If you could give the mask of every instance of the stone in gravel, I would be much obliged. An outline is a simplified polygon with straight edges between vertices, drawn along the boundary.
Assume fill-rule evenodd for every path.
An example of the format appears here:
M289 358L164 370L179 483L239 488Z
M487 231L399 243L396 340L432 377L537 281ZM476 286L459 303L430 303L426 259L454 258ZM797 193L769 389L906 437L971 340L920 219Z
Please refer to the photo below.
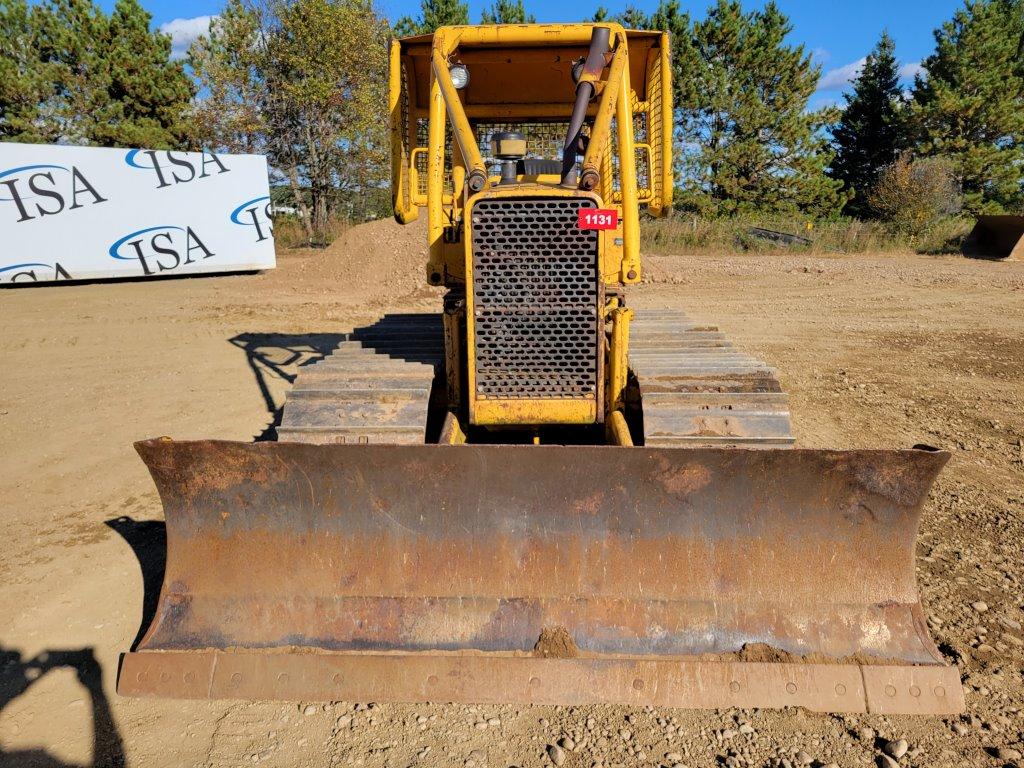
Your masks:
M964 723L960 722L956 722L952 724L952 731L958 735L962 736L966 734L970 731L969 727Z
M992 754L998 759L1002 761L1016 761L1022 758L1021 752L1015 749L1007 747L999 747L994 750Z
M573 751L575 747L575 742L570 736L564 736L558 741L558 745L564 749L569 751Z
M899 739L886 742L882 748L884 753L898 760L906 754L909 748L908 742L904 739Z
M492 726L500 726L500 719L495 717L487 719L487 725Z
M319 711L319 706L311 704L305 706L303 710L303 714L308 716L315 714Z
M551 744L547 746L547 753L552 763L557 766L561 766L565 761L565 753L562 748L555 744Z
M722 731L721 736L723 740L727 740L735 738L739 733L735 730L730 728Z
M665 754L665 760L669 763L679 763L682 759L681 753L675 752L670 752Z
M343 714L338 718L337 723L337 727L345 727L349 725L352 720L352 716L349 714Z
M985 613L988 609L988 605L983 601L977 601L971 603L971 607L978 613Z
M619 730L619 735L622 739L622 740L627 742L631 740L632 735L630 730L624 728Z
M1000 618L998 622L1006 628L1014 630L1021 630L1022 626L1020 622L1009 618Z
M860 727L857 734L859 739L864 742L873 742L876 735L875 731L871 727Z
M877 762L878 768L900 768L899 763L889 755L883 754L877 757Z
M486 757L483 751L475 749L469 753L468 758L477 762L477 763L481 763L485 761Z
M751 735L755 733L755 729L750 725L746 723L742 723L739 728L739 733L746 735Z
M813 758L809 754L802 750L798 750L794 755L794 760L797 765L809 765L813 762Z

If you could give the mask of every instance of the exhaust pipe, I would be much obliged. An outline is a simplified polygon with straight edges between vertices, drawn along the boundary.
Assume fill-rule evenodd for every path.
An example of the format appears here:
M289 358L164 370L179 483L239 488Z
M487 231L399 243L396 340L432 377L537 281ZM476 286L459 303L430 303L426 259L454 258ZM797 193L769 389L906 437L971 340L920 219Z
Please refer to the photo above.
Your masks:
M596 92L594 84L587 76L598 78L606 65L606 56L609 52L610 27L595 27L592 32L589 50L583 66L580 78L576 86L576 97L563 150L561 181L563 185L575 184L573 173L580 135L585 121L587 109Z

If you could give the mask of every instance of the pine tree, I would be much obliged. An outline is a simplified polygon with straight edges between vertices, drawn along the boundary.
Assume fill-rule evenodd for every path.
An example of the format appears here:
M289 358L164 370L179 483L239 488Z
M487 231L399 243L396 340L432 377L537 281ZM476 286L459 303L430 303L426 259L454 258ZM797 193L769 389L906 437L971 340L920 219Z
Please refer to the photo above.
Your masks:
M416 19L410 16L405 16L399 19L394 26L394 34L399 37L411 35L431 33L441 26L469 24L469 13L468 4L459 0L421 0L420 18Z
M53 122L39 122L40 105L53 98L55 76L53 66L44 61L40 53L41 42L39 8L30 9L26 0L6 0L0 4L0 140L27 142L52 142L60 139Z
M772 1L760 11L744 14L738 0L718 0L704 21L695 23L691 45L683 47L684 60L675 62L677 67L685 67L685 77L676 74L684 145L682 205L709 214L760 212L803 212L815 215L834 215L845 201L840 182L827 176L825 169L833 158L821 128L836 117L833 113L807 113L807 101L816 88L820 72L802 46L790 47L784 41L792 26Z
M905 126L902 110L902 100L894 42L887 32L883 32L876 46L866 58L863 68L853 84L853 94L844 94L846 105L839 123L831 130L837 154L830 167L830 176L841 181L853 195L844 210L852 215L863 216L868 214L867 194L875 183L882 169L893 163L900 151L906 147Z
M101 145L172 149L188 143L189 127L184 117L194 94L194 88L181 63L171 60L171 38L166 34L150 31L151 14L144 10L136 0L118 0L108 23L104 61L109 80L106 88L108 100L103 119L95 122L91 137L92 141Z
M489 9L484 9L481 15L481 24L515 24L536 23L536 18L531 14L527 14L522 0L496 0Z
M182 64L170 61L170 38L149 30L150 16L133 0L119 0L109 17L90 0L53 0L26 8L23 0L5 0L0 7L0 38L4 53L0 67L0 138L18 141L160 148L179 148L188 144L185 118L194 90Z
M694 73L697 54L693 38L693 26L689 14L681 11L679 0L661 0L650 20L648 28L667 32L670 36L672 59L674 102L678 106L681 102L684 84Z
M973 213L1021 210L1024 200L1024 0L969 0L952 18L935 31L936 51L922 63L927 74L916 79L914 91L914 119L921 153L951 159L964 191L964 208Z

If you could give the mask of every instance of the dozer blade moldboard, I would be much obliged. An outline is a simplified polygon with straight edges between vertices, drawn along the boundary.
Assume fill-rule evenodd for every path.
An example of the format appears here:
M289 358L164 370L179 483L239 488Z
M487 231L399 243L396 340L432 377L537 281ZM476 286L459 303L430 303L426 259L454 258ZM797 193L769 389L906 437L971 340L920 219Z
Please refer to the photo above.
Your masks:
M331 445L156 440L137 443L165 503L168 546L165 579L154 621L136 651L125 656L117 685L121 694L193 698L574 703L611 702L687 707L801 706L820 711L951 713L964 708L959 674L943 660L928 636L915 582L914 545L922 504L948 454L928 451L844 451L518 446Z

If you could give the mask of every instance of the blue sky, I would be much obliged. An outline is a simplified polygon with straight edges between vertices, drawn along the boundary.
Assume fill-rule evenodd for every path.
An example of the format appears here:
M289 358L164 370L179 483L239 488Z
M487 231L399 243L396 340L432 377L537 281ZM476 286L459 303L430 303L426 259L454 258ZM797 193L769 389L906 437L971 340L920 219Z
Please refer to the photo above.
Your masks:
M887 29L896 42L897 57L909 82L919 62L934 49L932 31L962 6L962 0L849 0L845 2L813 0L776 0L793 25L790 43L802 43L822 67L823 72L820 86L811 103L812 108L840 101L843 88L856 71L860 61L872 48L882 30ZM209 18L222 4L216 0L142 0L142 4L154 15L154 23L174 35L177 50L182 50L192 38L208 25ZM598 4L576 0L554 3L549 0L525 0L525 5L541 22L576 21L590 16ZM419 0L377 0L377 8L391 20L418 12ZM711 0L681 0L681 5L695 17L702 17ZM490 5L489 0L470 0L471 21L476 22L482 9ZM640 0L632 4L649 11L656 7L657 0ZM603 2L613 13L623 9L627 2ZM762 0L748 0L744 5L749 8L762 7ZM101 5L109 9L114 0L101 0Z

